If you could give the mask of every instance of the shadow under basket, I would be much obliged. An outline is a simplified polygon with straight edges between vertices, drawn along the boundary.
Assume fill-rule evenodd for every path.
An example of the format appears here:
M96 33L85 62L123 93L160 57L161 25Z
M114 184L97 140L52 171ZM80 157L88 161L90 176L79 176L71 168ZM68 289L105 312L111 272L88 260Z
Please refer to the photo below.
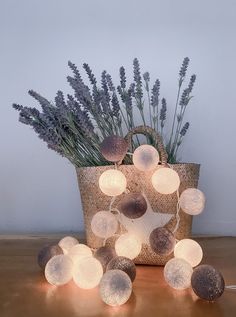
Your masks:
M81 197L84 217L87 245L93 249L97 249L103 245L103 240L94 235L91 229L91 222L92 218L98 211L109 210L111 198L102 193L98 183L100 175L105 171L115 167L113 166L101 166L97 167L82 167L76 169ZM154 212L174 214L172 218L165 226L171 230L175 227L176 223L175 217L177 205L177 194L164 195L158 194L152 185L151 178L153 171L144 173L136 169L135 165L120 165L119 170L126 176L127 182L127 187L130 192L144 192ZM199 176L200 165L192 163L169 164L178 174L181 182L179 190L179 193L188 188L197 188ZM174 255L164 256L160 256L152 251L148 244L143 244L141 252L133 261L137 264L159 265L163 265ZM180 220L178 229L175 234L176 239L181 239L189 237L191 233L192 221L192 216L188 215L181 210L180 211ZM115 240L118 236L115 238L107 240L107 244L114 246ZM117 202L122 195L119 195L114 205L115 207Z

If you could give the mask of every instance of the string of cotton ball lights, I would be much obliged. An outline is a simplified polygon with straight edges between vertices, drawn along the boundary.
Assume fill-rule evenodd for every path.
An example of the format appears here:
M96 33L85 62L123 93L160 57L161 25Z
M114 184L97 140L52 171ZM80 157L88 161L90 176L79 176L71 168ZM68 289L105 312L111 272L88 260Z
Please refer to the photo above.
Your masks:
M83 289L90 289L98 286L100 296L103 302L111 306L118 306L127 302L132 294L132 284L136 275L136 268L133 260L142 252L142 240L125 226L122 221L123 217L130 220L134 226L136 221L142 221L147 214L148 202L145 193L132 193L127 190L127 181L125 175L119 170L119 166L128 150L128 142L120 137L112 136L105 139L101 145L101 152L104 157L115 164L115 168L111 168L102 173L99 178L98 183L101 192L112 198L107 210L98 211L91 219L91 231L98 237L104 240L103 246L94 252L87 246L80 243L77 239L68 236L61 239L57 245L44 247L38 254L38 265L45 270L45 277L50 284L60 286L72 281L79 287ZM177 172L165 164L160 163L160 157L158 152L152 145L141 145L132 154L133 164L140 172L154 171L150 180L156 192L162 195L168 195L176 192L177 202L175 218L176 224L172 231L160 224L150 230L147 240L153 252L161 256L173 254L173 258L166 263L163 272L164 279L168 285L177 290L181 290L192 287L193 291L198 297L210 301L217 299L223 294L225 287L224 279L219 271L209 265L198 265L202 262L203 252L201 246L195 241L191 239L176 240L175 235L179 225L180 218L179 214L180 210L190 215L198 215L203 211L205 203L205 196L200 190L193 188L186 188L179 196L179 188L181 181ZM114 247L105 244L107 239L117 235ZM123 194L122 198L115 207L113 206L117 197ZM228 287L235 289L233 285Z

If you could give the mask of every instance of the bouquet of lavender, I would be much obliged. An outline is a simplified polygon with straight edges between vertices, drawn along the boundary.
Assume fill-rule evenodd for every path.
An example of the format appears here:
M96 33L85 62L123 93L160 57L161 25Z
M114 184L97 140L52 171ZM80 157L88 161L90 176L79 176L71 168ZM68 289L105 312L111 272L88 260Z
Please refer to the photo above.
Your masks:
M182 89L190 59L186 57L183 61L179 72L177 97L174 112L173 120L170 133L164 132L167 115L167 103L165 98L160 98L160 83L158 79L150 87L150 76L147 71L141 76L139 61L136 57L133 62L133 82L127 84L125 68L120 67L120 84L116 87L113 83L111 76L104 70L101 75L101 85L99 85L91 69L88 64L82 64L90 83L90 87L86 85L77 67L72 62L68 63L73 75L66 78L73 90L73 95L64 96L63 91L58 91L54 102L49 101L33 90L28 91L30 95L38 101L41 106L41 111L35 108L27 107L14 103L13 107L19 111L19 121L32 127L39 137L47 143L48 147L68 159L75 167L97 166L109 164L100 153L100 144L105 137L112 135L118 135L123 136L138 123L134 113L138 109L142 124L151 126L154 130L162 135L167 150L169 163L176 163L178 150L189 127L189 122L184 122L184 117L188 104L192 97L191 93L196 79L196 75L192 75L187 87ZM133 149L141 143L137 135L133 142ZM131 158L125 157L124 164L132 164ZM147 107L147 112L143 110Z

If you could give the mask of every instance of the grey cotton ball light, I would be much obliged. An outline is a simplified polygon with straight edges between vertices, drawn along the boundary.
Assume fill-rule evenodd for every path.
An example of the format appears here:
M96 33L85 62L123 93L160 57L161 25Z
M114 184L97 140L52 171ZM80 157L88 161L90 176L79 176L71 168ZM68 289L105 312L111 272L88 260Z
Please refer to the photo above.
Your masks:
M98 248L95 253L94 256L97 260L99 260L102 266L104 271L106 271L107 266L110 261L115 257L116 257L116 253L114 248L107 246L103 246L99 248Z
M45 268L45 275L46 279L49 283L53 285L57 285L57 286L66 284L72 279L73 267L73 263L69 256L65 255L59 255L52 257L48 262Z
M131 295L132 291L132 283L128 275L124 272L120 270L110 270L105 273L102 278L99 285L99 290L101 298L105 303L111 306L119 306L127 302Z
M143 195L139 193L131 193L124 196L124 197L119 203L117 207L119 211L127 217L127 218L134 219L138 218L144 215L147 209L147 203Z
M160 255L166 256L170 254L174 249L175 245L175 238L172 232L169 230L163 227L158 227L152 231L149 238L149 242L151 247L154 252Z
M193 271L192 267L191 266L188 262L183 259L177 258L173 258L167 262L164 268L164 277L167 283L173 288L178 290L182 290L190 287L191 283L191 278Z
M121 256L117 256L110 261L107 266L107 271L111 270L118 269L125 272L130 278L132 282L133 282L136 276L136 267L134 263L131 259Z
M63 254L63 251L61 247L57 245L48 245L44 247L39 251L37 261L38 261L38 265L43 269L44 269L48 261L54 256L61 254Z
M101 153L104 157L107 160L113 162L118 162L122 160L126 154L128 149L128 145L127 141L123 138L118 136L108 136L110 137L106 137L101 144L100 149Z
M193 275L192 273L191 283L193 290L197 296L204 300L213 301L220 297L223 293L225 288L225 283L222 275L218 270L213 267L209 265L201 265L194 269Z

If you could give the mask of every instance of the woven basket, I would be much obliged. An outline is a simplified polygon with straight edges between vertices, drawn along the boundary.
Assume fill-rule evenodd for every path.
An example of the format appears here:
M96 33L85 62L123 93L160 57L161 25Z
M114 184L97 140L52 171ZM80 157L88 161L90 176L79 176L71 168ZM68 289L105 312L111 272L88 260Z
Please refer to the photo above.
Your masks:
M102 246L104 240L94 235L91 229L91 218L99 211L104 210L108 210L111 198L102 193L98 185L98 181L101 174L106 170L111 168L111 166L102 166L98 167L85 167L76 169L81 197L83 209L87 243L91 248L96 249ZM120 165L118 169L126 175L127 183L127 188L132 192L144 192L149 200L154 212L168 213L172 213L173 216L166 226L170 229L173 229L176 223L175 217L177 201L177 197L176 193L169 195L162 195L157 193L154 189L151 182L151 178L153 171L144 173L138 170L132 165ZM183 163L179 164L168 165L175 170L179 175L181 183L179 190L180 193L187 188L193 187L196 188L198 184L200 165L192 163ZM133 134L145 134L151 137L159 152L161 161L161 166L166 165L167 159L167 155L160 136L151 128L142 126L136 128L129 132L126 138L130 144ZM141 254L134 260L136 264L163 265L174 255L167 256L169 257L156 255L147 244L143 244ZM192 216L186 214L180 210L180 223L175 235L177 239L182 239L190 236L192 224ZM114 245L115 238L107 240L107 244Z

